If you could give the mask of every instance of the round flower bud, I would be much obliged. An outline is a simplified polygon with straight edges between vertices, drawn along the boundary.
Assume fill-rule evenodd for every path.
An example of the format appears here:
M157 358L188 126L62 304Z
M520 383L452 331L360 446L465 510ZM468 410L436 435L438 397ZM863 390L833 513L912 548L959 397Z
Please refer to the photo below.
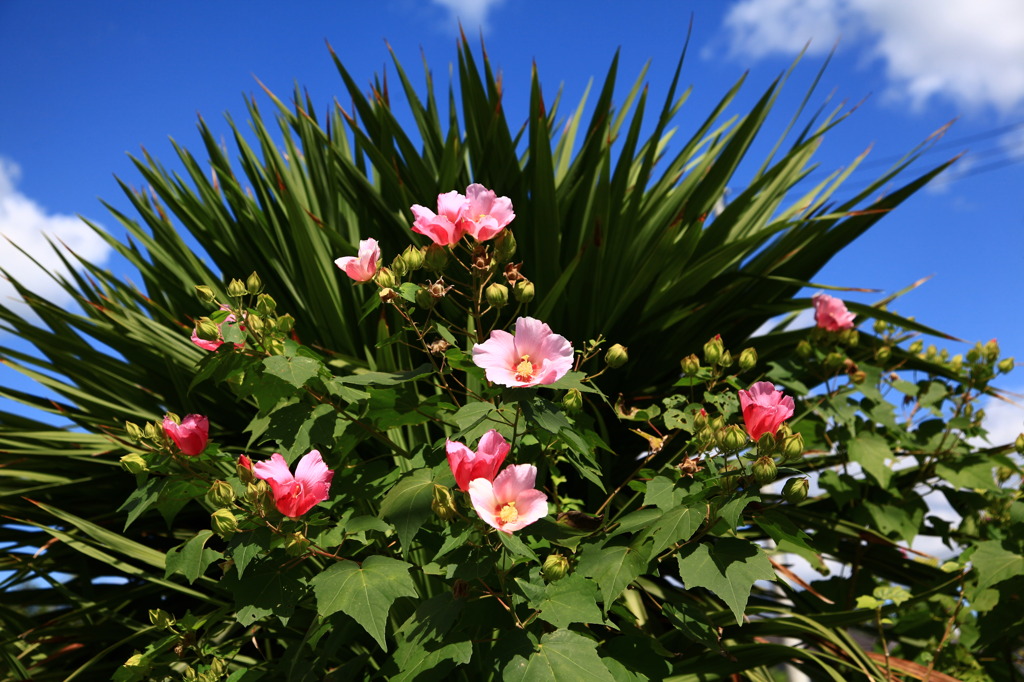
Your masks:
M874 356L875 360L881 363L885 363L889 361L891 357L892 351L891 347L887 346L882 346L875 350Z
M149 618L152 625L161 630L168 629L176 623L175 618L162 609L150 609L148 612Z
M830 371L834 371L844 366L845 355L837 352L831 352L826 355L823 362L825 368Z
M769 432L764 432L757 441L757 451L760 456L765 457L769 457L774 454L777 442L776 437Z
M752 464L752 471L755 481L760 485L764 485L775 480L777 476L777 466L774 460L770 457L766 456L761 456Z
M508 287L499 283L493 283L484 290L485 299L490 306L496 308L501 308L508 304L509 292Z
M294 328L295 320L290 314L285 314L287 315L279 316L276 320L275 327L278 332L287 334Z
M267 483L263 480L255 480L247 484L244 499L253 506L258 508L262 501L268 494L270 489Z
M258 296L256 308L261 315L271 315L276 309L276 302L270 295L263 293Z
M725 428L725 420L721 415L717 415L708 422L709 428L716 432Z
M1017 438L1014 443L1015 450L1019 454L1024 455L1024 433L1021 433Z
M917 340L908 345L908 352L912 354L917 354L922 351L924 346L923 341Z
M882 320L878 319L873 324L873 328L876 334L883 334L888 328L888 323Z
M846 346L855 347L859 344L859 333L856 329L848 328L850 329L845 329L840 332L838 338L840 343Z
M751 370L757 365L758 357L756 350L752 347L748 347L742 351L738 359L738 364L740 371L745 372Z
M728 350L723 350L720 358L717 363L720 367L725 368L730 367L733 363L733 358L731 352Z
M570 565L568 559L560 554L550 554L546 557L541 570L541 573L544 579L549 582L558 580L564 577L568 573Z
M119 461L122 467L128 472L134 474L142 473L148 470L148 465L145 459L137 453L130 453L121 457Z
M854 384L862 384L867 378L867 373L861 370L853 372L849 375L851 380Z
M615 344L609 348L605 355L605 361L610 368L615 369L622 367L628 362L628 357L627 348L619 344Z
M290 535L286 541L284 549L288 555L297 557L305 554L310 545L310 541L300 532L295 532Z
M457 516L457 510L456 503L450 488L436 484L434 486L431 507L434 512L442 521L447 522L451 520Z
M196 296L202 301L207 302L213 302L215 299L215 293L209 286L201 285L195 285Z
M959 372L962 368L964 359L962 354L957 354L950 359L949 363L949 367L955 372Z
M264 320L259 315L253 314L249 314L246 319L246 323L254 333L258 334L262 332L264 328Z
M797 433L787 436L782 443L782 452L784 461L790 461L798 459L804 454L804 439L802 434Z
M126 422L125 428L129 439L134 442L138 442L143 439L144 435L142 428L132 422Z
M718 432L720 438L718 439L719 447L725 451L737 451L746 445L747 441L747 435L743 429L736 425L731 425Z
M196 334L200 339L208 341L219 341L221 337L220 327L208 317L200 317L196 324L195 330Z
M232 279L227 288L228 295L235 298L244 297L247 293L247 289L245 283L238 279Z
M396 277L400 278L406 274L409 270L401 254L398 254L393 260L390 266L390 269Z
M159 426L151 422L147 422L143 428L144 437L149 440L156 440L162 435L162 427Z
M718 364L724 350L724 346L720 335L716 335L706 343L703 348L704 358L707 363L713 365Z
M1014 366L1014 358L1010 357L1004 359L998 363L997 367L1001 373L1008 373L1013 370Z
M253 473L251 459L245 455L240 455L236 463L236 473L241 483L246 486L256 480Z
M508 262L515 255L517 247L516 240L511 230L506 228L500 232L493 242L493 248L494 258L500 263Z
M436 244L432 244L428 246L424 255L424 264L430 270L436 273L442 271L447 265L449 257L446 249Z
M263 289L263 284L255 271L250 274L245 283L246 291L252 295L257 295L261 293Z
M514 295L517 301L521 303L529 303L535 298L535 288L533 283L528 280L524 279L517 282L513 290Z
M694 427L696 430L700 430L707 426L708 422L706 410L702 408L695 413L693 419Z
M375 282L382 288L396 288L399 284L399 278L392 269L385 267L381 267L378 271L375 277Z
M208 503L217 508L231 506L235 499L235 494L231 485L224 480L218 480L213 483L206 494L206 499Z
M984 345L984 354L989 361L994 361L998 358L1000 351L998 343L996 339L992 339Z
M578 413L582 409L583 403L582 393L577 389L569 389L566 393L562 400L562 404L566 411L572 414Z
M813 348L807 340L801 340L797 345L795 351L798 357L805 359L811 356L813 352Z
M409 245L401 255L401 257L406 267L409 272L417 270L424 266L424 255L422 249Z
M809 480L806 478L792 478L787 481L783 488L782 495L787 502L794 504L801 502L807 498L809 485Z
M218 535L224 538L228 538L238 530L238 523L237 519L233 513L227 509L218 509L211 514L211 526L213 531Z
M690 354L682 359L680 363L682 371L686 376L694 376L700 371L700 359L694 354Z
M428 310L433 308L437 301L435 297L431 295L430 290L426 287L422 286L415 292L415 301L420 307Z

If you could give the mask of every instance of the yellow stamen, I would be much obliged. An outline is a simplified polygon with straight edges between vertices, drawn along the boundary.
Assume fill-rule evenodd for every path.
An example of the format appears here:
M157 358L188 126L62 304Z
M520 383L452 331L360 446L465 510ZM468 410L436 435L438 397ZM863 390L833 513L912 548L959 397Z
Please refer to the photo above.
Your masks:
M517 365L515 379L519 381L528 381L533 378L535 371L535 367L529 360L529 356L524 354L521 358L521 362Z
M515 501L506 504L500 509L499 518L503 524L515 522L518 518L518 513L515 506Z

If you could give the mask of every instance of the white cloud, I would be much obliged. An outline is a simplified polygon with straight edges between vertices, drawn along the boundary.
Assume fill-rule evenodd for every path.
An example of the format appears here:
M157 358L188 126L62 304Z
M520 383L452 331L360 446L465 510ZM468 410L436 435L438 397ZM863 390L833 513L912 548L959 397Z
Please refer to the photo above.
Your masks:
M983 424L988 433L987 438L987 444L979 439L978 446L997 446L1013 443L1024 430L1024 387L1019 387L1015 390L1008 391L1005 400L990 397L985 403L983 408L985 413Z
M819 54L829 51L838 38L841 49L859 48L865 57L882 60L889 82L888 95L922 106L933 97L943 97L967 107L991 106L1006 112L1024 103L1024 4L1017 0L813 0L740 0L729 9L724 20L732 54L758 58L773 54L795 55L810 39L810 53Z
M434 0L435 3L448 9L453 21L461 22L463 27L468 32L478 29L487 30L487 16L490 11L501 4L504 0Z
M63 243L70 249L90 262L103 264L110 251L109 246L78 217L67 215L49 214L36 202L18 191L16 186L20 176L20 168L9 160L0 157L0 266L41 298L60 304L68 303L69 298L45 271L68 275L67 270L47 241L47 235L58 244ZM12 298L17 298L14 288L6 279L0 279L0 300L10 308ZM17 248L13 244L31 255L41 265L42 269Z

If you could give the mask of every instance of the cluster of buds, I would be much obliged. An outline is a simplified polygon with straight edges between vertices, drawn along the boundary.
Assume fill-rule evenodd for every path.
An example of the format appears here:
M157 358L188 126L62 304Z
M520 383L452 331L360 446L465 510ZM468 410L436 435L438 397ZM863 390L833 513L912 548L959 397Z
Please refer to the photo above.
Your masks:
M215 292L210 286L200 285L195 287L196 295L201 301L216 305L219 309L209 316L200 317L196 322L192 337L193 343L205 350L215 351L225 342L232 342L237 350L244 347L247 335L251 336L256 345L274 355L283 352L284 339L292 332L295 322L291 315L276 315L277 303L269 294L263 293L264 286L257 273L253 272L246 280L231 279L226 288L227 296L233 301L230 305L219 302Z
M703 345L703 360L713 369L724 370L737 363L739 372L747 372L755 368L758 362L757 350L750 346L742 350L736 359L730 350L726 349L720 334L716 334ZM681 368L685 376L695 376L700 372L701 366L700 360L697 355L691 354L681 360Z

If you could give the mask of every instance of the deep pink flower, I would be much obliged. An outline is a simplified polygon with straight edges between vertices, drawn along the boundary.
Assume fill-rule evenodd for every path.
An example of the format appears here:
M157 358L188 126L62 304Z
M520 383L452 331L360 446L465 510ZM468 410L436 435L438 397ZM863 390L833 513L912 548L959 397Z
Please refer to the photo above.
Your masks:
M273 454L270 460L256 463L252 466L255 477L267 481L271 488L277 509L287 517L298 517L310 510L315 505L327 499L334 472L326 467L318 450L312 450L299 460L294 477L283 457L277 453Z
M243 454L239 456L237 463L239 467L240 466L251 471L253 470L253 465L251 459L247 455Z
M506 197L497 197L495 192L486 188L479 184L472 184L466 188L466 203L464 211L464 230L478 241L485 241L494 237L514 219L515 215L512 209L511 201Z
M185 416L178 425L169 415L163 419L163 429L165 433L186 456L198 456L205 448L208 441L208 433L209 425L207 417L196 414L191 414Z
M536 466L525 464L508 466L491 481L486 478L476 478L469 483L469 492L472 503L479 516L487 523L498 530L509 534L537 521L548 514L547 496L541 491L534 489L537 471Z
M815 310L815 319L817 326L828 331L839 331L854 327L855 314L848 311L842 300L825 294L815 294L812 298Z
M365 282L371 280L377 272L378 262L381 257L381 252L377 241L371 238L359 242L358 256L348 256L339 258L334 261L337 267L344 271L349 277L357 282Z
M738 393L743 416L747 432L752 439L757 440L765 433L775 434L782 423L794 414L795 406L793 398L776 389L771 382L757 382L751 386L749 390L740 390Z
M223 338L223 327L226 325L234 325L237 319L234 314L229 314L218 325L218 340L207 340L199 337L195 328L194 328L190 338L195 345L202 349L210 351L215 351L224 343ZM234 343L235 349L240 349L244 347L245 343ZM229 306L223 305L219 308L223 311L230 310ZM244 324L238 327L244 331L245 329ZM215 317L219 313L214 313Z
M488 341L473 346L473 360L476 365L486 370L487 379L496 384L512 387L523 387L554 383L568 372L573 363L573 350L571 345L563 336L553 333L547 324L530 317L519 317L516 322L514 335L502 330L493 330Z
M492 429L483 435L479 442L475 453L463 444L449 440L446 443L447 458L460 490L469 491L469 482L480 477L490 481L494 479L510 449L510 445L496 430Z
M413 205L411 209L415 219L412 231L428 236L438 246L450 246L459 242L465 231L463 223L466 198L454 190L447 193L438 195L438 214L420 205Z

